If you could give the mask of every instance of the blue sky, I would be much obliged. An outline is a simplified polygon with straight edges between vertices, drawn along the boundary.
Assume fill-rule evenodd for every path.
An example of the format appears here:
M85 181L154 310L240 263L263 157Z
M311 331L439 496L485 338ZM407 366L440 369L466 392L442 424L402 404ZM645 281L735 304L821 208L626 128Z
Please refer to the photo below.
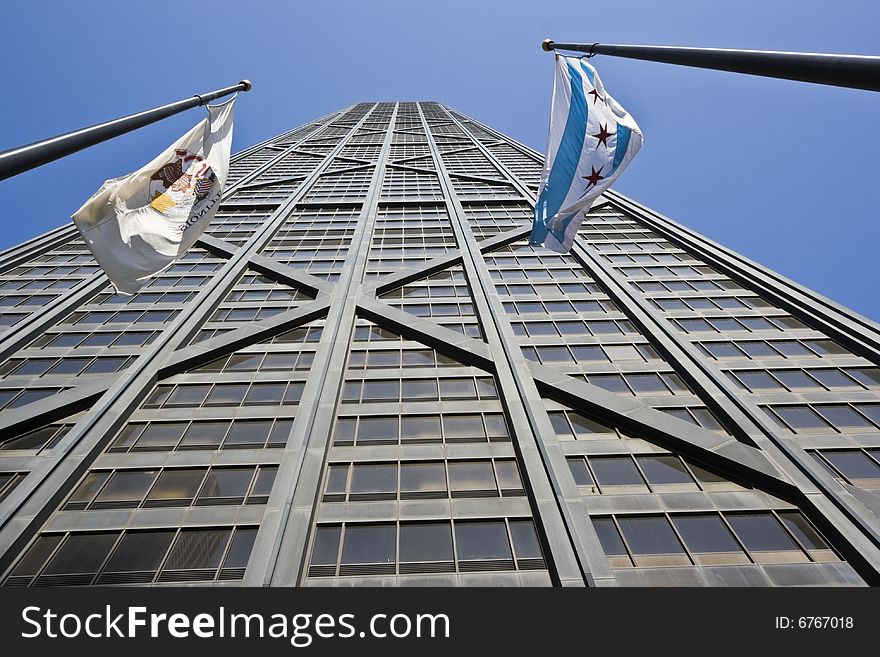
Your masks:
M704 46L866 54L880 54L880 3L873 1L740 0L736 2L617 0L613 2L452 0L281 2L216 0L209 2L178 0L169 4L49 0L5 5L0 41L6 94L0 109L1 150L251 78L255 89L237 103L235 151L333 110L363 100L440 100L542 151L545 145L553 67L552 56L540 50L540 40ZM645 146L615 188L668 216L876 320L880 319L878 238L880 234L878 169L880 94L605 57L594 58L607 88L637 119L645 134ZM0 250L63 223L105 180L142 166L203 116L193 110L1 183L0 202L4 217Z

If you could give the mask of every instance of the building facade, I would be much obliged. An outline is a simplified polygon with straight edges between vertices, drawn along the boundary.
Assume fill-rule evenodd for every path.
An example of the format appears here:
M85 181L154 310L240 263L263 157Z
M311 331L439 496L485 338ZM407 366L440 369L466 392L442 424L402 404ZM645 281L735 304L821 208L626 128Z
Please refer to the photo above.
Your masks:
M132 297L115 295L71 224L0 253L0 582L7 586L115 585L388 586L706 586L875 585L880 574L880 326L611 191L591 211L570 254L560 255L526 243L542 162L540 154L448 107L433 102L359 103L237 154L218 216L188 254Z

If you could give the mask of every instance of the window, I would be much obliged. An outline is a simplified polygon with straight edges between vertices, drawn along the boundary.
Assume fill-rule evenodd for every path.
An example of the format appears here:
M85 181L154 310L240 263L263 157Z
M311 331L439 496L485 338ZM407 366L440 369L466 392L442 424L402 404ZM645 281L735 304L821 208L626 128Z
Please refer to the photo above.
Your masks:
M750 553L757 563L799 562L805 562L809 560L792 538L783 528L779 521L770 513L752 513L748 514L728 514L727 519L731 526Z
M58 534L44 534L38 537L13 569L5 583L21 586L34 585L45 586L134 583L200 581L241 579L256 535L255 527L207 528L172 530L132 530L105 532Z
M443 462L417 463L409 463L403 462L400 468L400 483L401 499L414 499L445 498L447 494L446 472Z
M615 492L647 492L647 487L633 460L629 457L589 457L589 463L596 480L604 492L608 493Z
M871 488L880 487L880 464L865 453L859 450L824 450L819 453L826 460L841 474L856 486Z
M481 497L498 495L491 461L449 461L448 465L450 490L452 497Z
M461 570L473 569L477 566L484 570L486 566L500 567L502 563L494 563L490 564L485 562L510 562L512 568L512 556L504 521L484 521L482 522L456 522L455 527L456 542L458 549L458 556ZM474 562L468 569L467 561Z
M350 499L355 500L359 499L368 500L395 499L397 488L397 463L391 464L355 464L352 469L350 489Z
M408 573L454 571L452 532L450 524L446 522L433 523L401 524L400 529L400 574Z
M726 565L750 563L748 558L718 514L707 514L672 517L673 524L683 540L688 549L699 565Z
M678 457L671 455L667 456L642 456L635 458L649 484L655 489L666 490L673 488L677 490L693 490L697 489L693 478L682 461Z
M396 550L396 528L393 524L375 525L368 525L348 524L345 529L342 551L340 574L372 574L391 573L395 572Z
M145 506L178 506L187 505L191 503L206 473L206 469L166 469L160 475L145 501Z
M641 567L683 565L687 565L691 563L680 541L677 537L668 521L665 517L633 516L618 518L621 531L632 553L634 564Z

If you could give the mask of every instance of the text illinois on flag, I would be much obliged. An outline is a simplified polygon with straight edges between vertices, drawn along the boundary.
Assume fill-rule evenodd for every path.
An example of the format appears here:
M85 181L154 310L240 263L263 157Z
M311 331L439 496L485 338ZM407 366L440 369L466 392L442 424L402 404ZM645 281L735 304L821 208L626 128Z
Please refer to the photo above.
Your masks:
M207 107L208 116L147 165L129 175L107 181L72 217L90 250L118 292L132 294L138 291L150 277L169 267L191 247L217 212L229 169L233 127L234 98L222 104Z
M583 58L557 55L547 154L543 171L530 242L558 252L568 252L586 213L595 199L616 180L641 147L643 139L637 123L606 91L596 70Z

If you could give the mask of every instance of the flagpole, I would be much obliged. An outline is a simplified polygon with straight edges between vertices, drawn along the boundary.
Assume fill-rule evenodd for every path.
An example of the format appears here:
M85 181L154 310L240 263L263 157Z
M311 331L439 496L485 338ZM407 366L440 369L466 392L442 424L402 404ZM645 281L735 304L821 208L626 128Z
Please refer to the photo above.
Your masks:
M246 92L252 88L251 82L243 79L238 84L203 94L196 94L192 97L138 113L126 116L8 150L0 152L0 181L79 151L83 149L161 120L194 107L201 106L211 101L239 91Z
M859 55L706 48L662 46L558 43L546 38L542 44L544 51L564 50L588 53L590 56L598 54L718 70L874 91L880 91L880 57Z

